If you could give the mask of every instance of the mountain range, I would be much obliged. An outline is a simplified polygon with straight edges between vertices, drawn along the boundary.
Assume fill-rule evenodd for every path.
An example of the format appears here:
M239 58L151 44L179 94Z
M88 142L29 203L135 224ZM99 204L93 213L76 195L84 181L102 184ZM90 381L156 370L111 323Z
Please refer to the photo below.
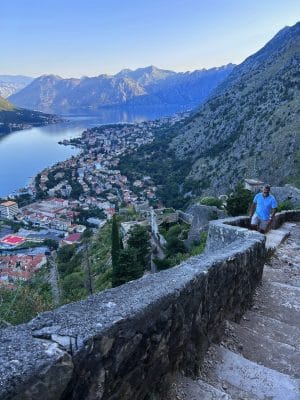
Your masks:
M191 72L177 72L159 69L153 66L133 70L125 69L114 75L100 75L96 77L89 77L64 79L54 75L45 75L37 78L21 90L10 96L9 100L18 106L51 113L64 114L75 114L92 113L103 107L122 107L159 106L163 107L172 106L179 110L193 108L203 102L222 81L235 69L233 63L217 68L198 70Z
M183 207L189 196L229 194L235 186L245 178L254 178L276 185L290 183L300 187L300 22L293 26L284 28L260 50L235 67L225 80L219 85L205 102L191 113L188 118L169 128L156 137L153 143L139 149L136 154L129 154L120 161L121 171L132 179L138 179L144 175L151 175L159 189L159 196L167 206Z
M213 96L204 104L181 126L177 136L173 140L171 146L179 159L191 159L191 170L187 178L195 181L212 192L219 193L234 185L245 177L255 177L274 184L283 184L289 182L299 185L300 181L300 22L295 25L283 29L259 51L246 59L243 63L236 67L228 77L216 90Z
M18 91L22 89L26 86L33 81L33 78L27 76L19 75L0 75L0 96L4 98L6 98Z
M34 80L27 86L10 97L16 105L59 113L74 113L96 111L101 107L118 106L175 105L179 108L200 104L187 119L165 131L155 139L154 143L145 148L140 148L138 152L121 165L123 169L130 164L131 176L143 174L156 174L158 186L166 188L166 197L190 194L217 194L230 192L235 185L247 177L255 178L278 185L292 183L300 187L300 21L293 26L284 28L260 50L248 58L238 66L229 65L224 67L184 73L158 69L152 66L135 70L123 70L114 76L102 75L93 78L65 79L53 75L43 76Z

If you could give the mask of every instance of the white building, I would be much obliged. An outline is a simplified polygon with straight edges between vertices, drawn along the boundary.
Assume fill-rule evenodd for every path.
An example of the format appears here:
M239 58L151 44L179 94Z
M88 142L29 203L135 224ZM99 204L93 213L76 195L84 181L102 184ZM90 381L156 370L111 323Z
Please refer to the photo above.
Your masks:
M255 193L255 192L259 192L263 186L264 183L262 181L254 179L244 179L244 188L251 191Z
M15 216L14 215L18 214L19 210L17 203L13 201L7 201L0 204L0 216L3 218L11 219Z

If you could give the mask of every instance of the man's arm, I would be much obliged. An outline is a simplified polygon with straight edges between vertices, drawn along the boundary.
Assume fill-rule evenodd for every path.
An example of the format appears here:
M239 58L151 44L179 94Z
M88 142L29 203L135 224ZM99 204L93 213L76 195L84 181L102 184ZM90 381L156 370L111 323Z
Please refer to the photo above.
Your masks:
M275 214L277 210L277 208L272 208L271 210L271 214L270 219L269 219L267 228L268 230L271 229L275 216Z
M251 219L254 214L256 209L256 203L253 202L251 205L250 210L250 217Z
M277 209L277 202L275 198L276 197L272 197L272 205L271 212L270 221L270 225L271 225L275 217L275 216Z
M271 211L271 215L270 220L273 221L274 220L277 209L278 208L272 208Z

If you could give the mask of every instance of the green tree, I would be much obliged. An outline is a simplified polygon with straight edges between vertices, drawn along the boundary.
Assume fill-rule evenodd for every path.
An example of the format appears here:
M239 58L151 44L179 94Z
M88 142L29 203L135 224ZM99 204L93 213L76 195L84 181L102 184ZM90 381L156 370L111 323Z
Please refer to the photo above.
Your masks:
M71 181L70 184L72 188L70 196L71 196L71 198L77 199L84 193L82 185L79 182L75 181Z
M119 253L118 263L113 274L112 286L114 287L119 286L127 282L140 278L143 274L144 269L138 258L136 249L129 247L128 248L121 250Z
M59 245L57 241L53 239L48 238L44 240L44 242L45 246L49 247L50 250L57 250Z
M200 203L202 205L212 206L216 206L217 208L221 208L222 206L222 201L220 199L210 196L205 197L201 198Z
M242 184L240 182L236 187L233 193L232 192L227 200L227 203L226 208L229 214L233 216L246 215L252 202L253 196L252 192L244 188Z
M70 261L73 256L75 255L76 247L73 245L67 245L60 248L57 253L58 261L59 262L65 263Z
M169 240L168 241L166 247L168 255L172 255L178 253L186 253L187 251L185 246L183 242L179 239L175 237L173 237Z
M119 229L118 222L116 216L115 214L112 221L111 242L112 242L111 247L112 269L112 285L113 287L118 286L117 281L118 283L118 265L120 249L120 242Z
M286 210L292 210L294 208L292 202L288 199L286 200L282 201L284 202L279 202L277 209L278 212Z
M158 270L159 271L167 269L171 267L172 265L171 260L169 258L161 259L156 258L153 260Z
M6 288L0 288L0 326L7 326L7 324L13 324L13 325L27 322L38 314L51 308L53 306L45 300L42 295L24 284L19 284L14 291L5 289Z
M137 258L138 260L141 264L144 270L147 267L150 248L149 241L149 233L146 227L140 225L136 225L131 229L129 238L127 243L129 248L132 248L136 250L137 254Z
M82 299L86 297L88 294L88 292L84 284L84 273L81 271L77 272L74 272L68 275L63 278L61 283L63 292L63 302L65 303L73 301L77 301Z
M93 233L92 229L88 228L83 232L82 239L83 239L87 241L89 241L93 235Z

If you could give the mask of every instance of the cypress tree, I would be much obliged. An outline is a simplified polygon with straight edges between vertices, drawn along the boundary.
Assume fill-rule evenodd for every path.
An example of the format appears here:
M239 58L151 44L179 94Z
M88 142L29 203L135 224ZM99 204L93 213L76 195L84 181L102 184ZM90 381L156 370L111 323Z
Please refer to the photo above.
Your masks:
M112 265L112 286L114 287L119 285L115 283L118 281L118 277L117 277L119 273L118 270L118 265L120 249L120 242L119 231L118 222L116 216L116 215L113 216L112 225L112 233L111 237L112 243L111 251Z
M113 283L113 287L118 286L130 281L140 278L143 274L143 268L141 264L137 259L137 252L135 249L128 247L128 248L121 250L119 254L118 265Z
M147 267L149 251L150 251L149 240L149 234L147 230L148 229L143 226L139 225L136 225L131 229L130 236L127 243L129 248L132 248L136 250L137 254L137 259L143 268L144 269Z

